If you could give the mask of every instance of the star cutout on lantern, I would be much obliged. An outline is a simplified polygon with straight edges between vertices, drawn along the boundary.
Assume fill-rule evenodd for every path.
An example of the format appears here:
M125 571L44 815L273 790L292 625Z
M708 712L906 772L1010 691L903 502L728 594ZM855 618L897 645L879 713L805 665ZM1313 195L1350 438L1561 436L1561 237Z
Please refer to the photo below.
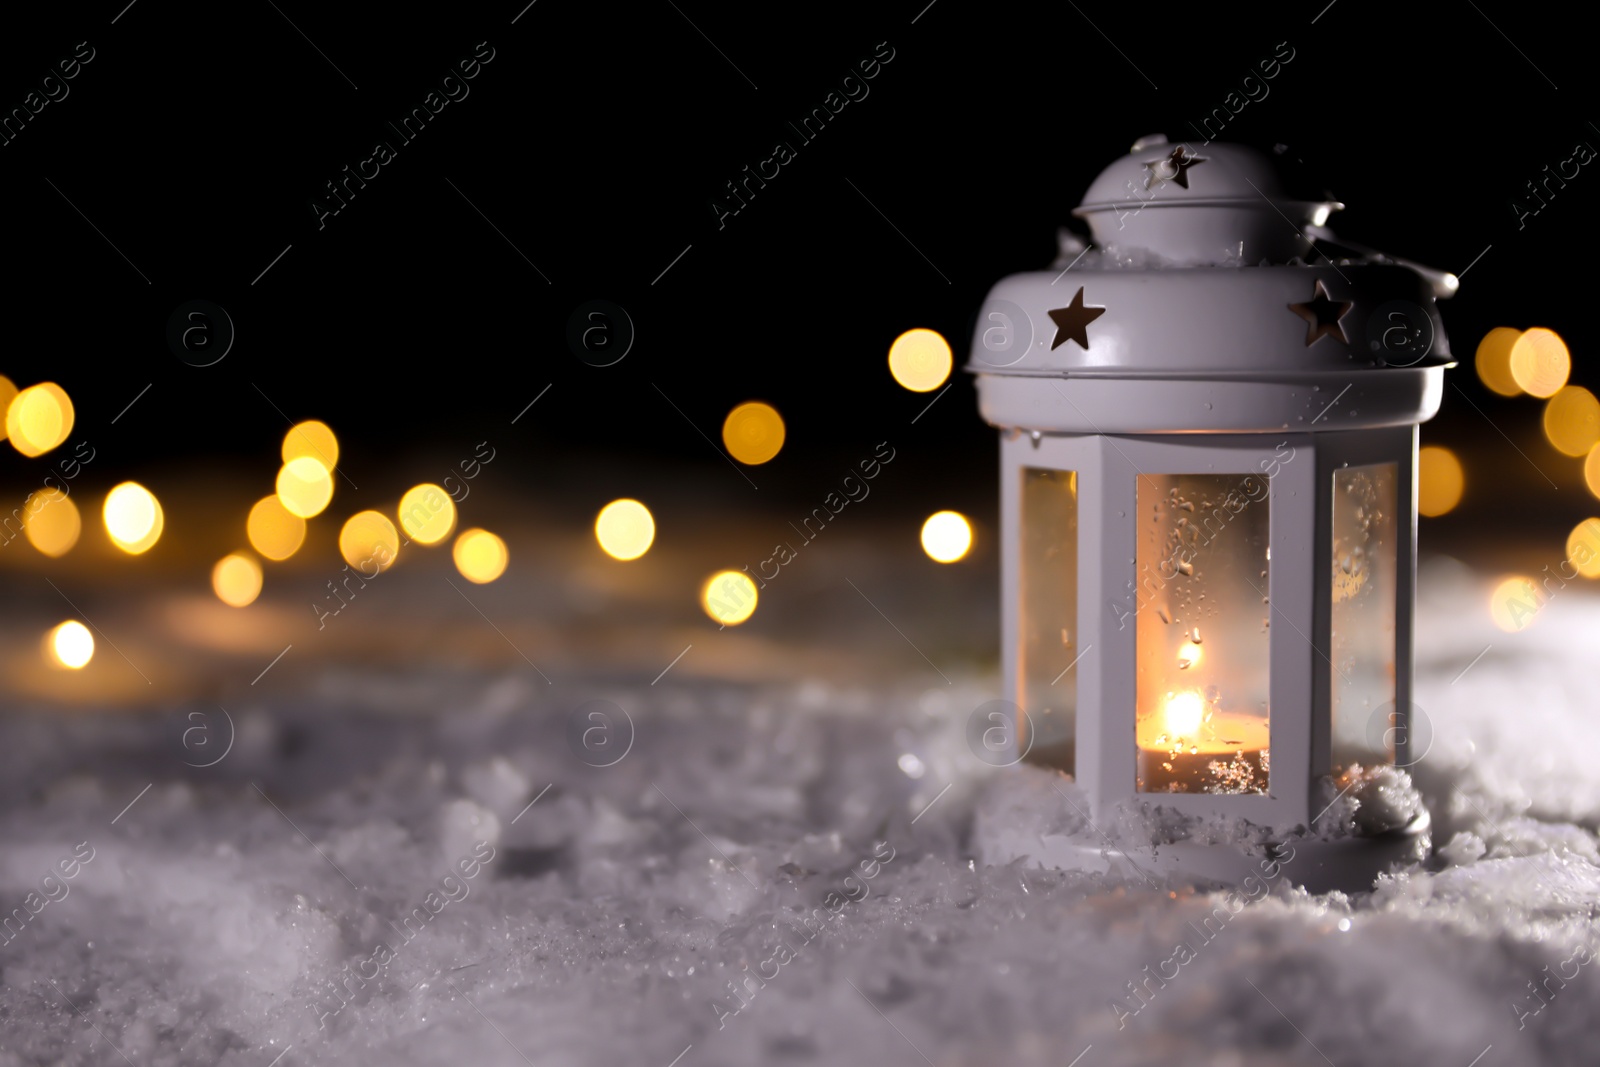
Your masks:
M1159 182L1173 181L1182 188L1188 189L1187 169L1208 159L1187 154L1184 145L1176 146L1168 157L1146 162L1144 166L1148 172L1146 180L1146 190L1150 189Z
M1305 343L1308 347L1324 336L1330 336L1345 344L1350 341L1340 321L1353 306L1351 301L1336 301L1331 298L1324 282L1319 278L1315 284L1313 298L1306 302L1289 304L1288 308L1309 324Z
M1084 306L1084 288L1080 287L1069 306L1048 311L1048 315L1058 328L1051 347L1052 351L1069 339L1075 341L1083 349L1088 350L1087 325L1105 313L1106 308L1102 306Z

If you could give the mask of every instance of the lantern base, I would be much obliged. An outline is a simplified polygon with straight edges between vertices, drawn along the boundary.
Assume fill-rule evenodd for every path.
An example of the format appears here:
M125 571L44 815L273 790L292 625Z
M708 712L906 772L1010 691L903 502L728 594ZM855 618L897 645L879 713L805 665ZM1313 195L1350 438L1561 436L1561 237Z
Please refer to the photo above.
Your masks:
M1098 872L1131 882L1173 880L1198 885L1239 886L1251 877L1268 884L1281 877L1313 893L1370 891L1382 873L1423 862L1431 848L1431 819L1426 808L1405 826L1384 834L1365 837L1296 837L1248 851L1238 846L1181 841L1155 846L1133 846L1080 835L1002 836L985 849L984 863L1000 865L1023 859L1029 865L1042 868Z

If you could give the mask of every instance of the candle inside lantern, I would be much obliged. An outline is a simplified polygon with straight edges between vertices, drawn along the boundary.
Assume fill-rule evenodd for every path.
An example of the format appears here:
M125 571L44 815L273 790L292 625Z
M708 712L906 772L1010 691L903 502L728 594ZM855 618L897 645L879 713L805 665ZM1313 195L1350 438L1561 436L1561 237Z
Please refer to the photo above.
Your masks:
M1265 793L1269 780L1268 651L1268 486L1263 476L1245 474L1140 475L1139 509L1148 519L1140 525L1138 571L1136 751L1138 789L1144 792L1215 793Z
M1201 792L1262 792L1269 771L1269 733L1267 720L1255 714L1221 710L1200 690L1186 689L1167 694L1159 713L1139 722L1140 778L1144 791Z

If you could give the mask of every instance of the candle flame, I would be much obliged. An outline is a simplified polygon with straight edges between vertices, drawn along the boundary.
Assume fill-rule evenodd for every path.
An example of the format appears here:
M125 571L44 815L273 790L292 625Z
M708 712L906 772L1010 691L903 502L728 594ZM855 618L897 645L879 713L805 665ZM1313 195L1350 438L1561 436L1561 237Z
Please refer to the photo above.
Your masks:
M1204 703L1199 693L1192 690L1186 690L1168 696L1163 711L1166 733L1174 738L1193 738L1198 732L1204 715Z

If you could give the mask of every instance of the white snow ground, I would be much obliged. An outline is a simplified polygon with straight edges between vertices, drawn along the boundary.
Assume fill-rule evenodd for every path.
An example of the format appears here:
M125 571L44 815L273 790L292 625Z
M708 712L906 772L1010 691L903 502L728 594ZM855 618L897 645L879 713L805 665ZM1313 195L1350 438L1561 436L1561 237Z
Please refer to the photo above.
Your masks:
M1283 884L1197 935L1223 897L1107 884L1096 876L977 866L973 815L979 807L1045 823L1062 817L1062 802L1038 771L993 772L965 750L965 714L994 695L994 677L946 666L946 686L885 629L900 675L878 684L815 669L798 685L695 675L691 659L652 686L645 674L585 691L628 709L634 744L613 767L585 766L567 743L571 734L622 746L627 720L573 719L573 686L547 684L524 664L490 670L322 668L297 687L233 711L234 747L211 768L228 727L216 716L32 713L9 716L0 764L0 910L14 917L0 945L0 1064L294 1065L342 1063L705 1066L728 1064L1017 1065L1425 1065L1594 1064L1600 1057L1600 970L1590 961L1600 889L1600 732L1593 719L1600 599L1570 586L1518 636L1488 627L1481 581L1439 565L1425 580L1418 662L1435 740L1418 776L1435 817L1436 861L1364 895L1309 897Z

